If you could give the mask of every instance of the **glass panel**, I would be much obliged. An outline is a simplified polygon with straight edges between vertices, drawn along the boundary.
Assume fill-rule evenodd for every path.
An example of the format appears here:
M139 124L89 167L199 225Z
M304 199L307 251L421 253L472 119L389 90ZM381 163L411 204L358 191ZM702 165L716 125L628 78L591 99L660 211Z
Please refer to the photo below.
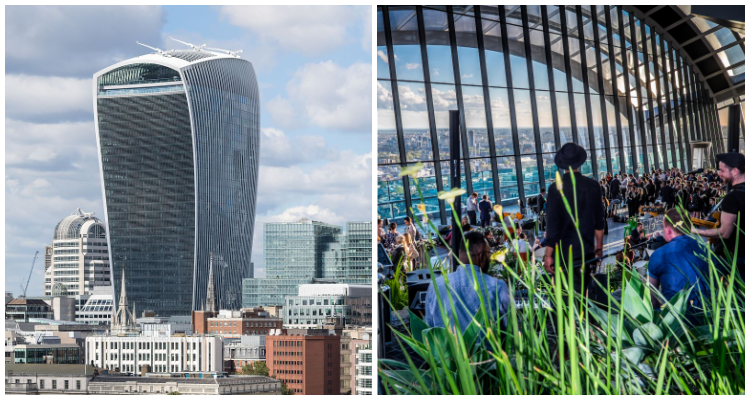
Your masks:
M514 88L529 88L528 71L526 62L526 58L523 29L519 26L511 25L507 25L508 39L510 52L511 74Z
M526 155L521 157L521 165L523 173L523 179L522 177L524 183L532 183L539 182L537 162L536 155Z
M514 149L513 145L508 97L506 89L490 88L490 96L496 153L497 156L510 155L514 155Z
M465 123L467 131L467 137L469 148L470 157L476 157L489 156L489 146L487 136L487 127L483 91L481 87L467 86L462 86L465 115Z
M717 55L724 65L726 67L733 65L741 61L744 61L745 57L744 52L739 44L728 49L717 54Z
M534 85L536 90L549 90L549 81L547 69L546 53L545 52L543 32L535 30L530 30L531 54L534 78Z
M550 33L551 54L552 58L554 83L556 91L567 91L567 83L565 71L565 66L564 62L565 58L562 37L559 35Z
M503 54L503 50L501 28L499 22L491 21L486 21L492 25L485 29L484 39L485 51L485 57L487 68L488 85L492 86L505 87L507 84L505 72L505 62Z
M447 13L429 9L423 9L428 59L430 70L430 77L432 82L454 83L454 77L447 18Z
M438 84L432 84L432 90L433 104L437 134L439 151L441 160L450 159L449 131L449 110L457 110L456 91L454 85Z
M378 164L383 164L398 163L400 159L399 152L396 129L395 116L393 104L393 98L391 90L391 81L377 81L378 139Z
M601 100L599 95L591 94L590 98L592 113L592 120L594 132L594 143L592 147L596 149L601 149L605 148L604 138L603 131L603 124L601 110Z
M536 152L533 126L534 126L533 118L531 110L530 97L530 91L518 89L513 91L516 116L516 121L518 134L519 146L521 154L532 154Z
M572 86L572 90L575 92L583 93L584 91L582 79L582 75L580 51L580 42L578 38L569 37L568 39L570 59L571 68Z
M588 137L588 127L586 107L585 98L585 94L574 94L575 112L575 119L578 132L578 144L586 149L590 149L590 145Z
M376 58L377 65L377 77L380 79L390 79L390 74L388 66L388 57L387 50L386 46L377 46L377 60Z
M461 82L464 84L470 84L481 85L482 83L476 34L475 18L471 17L454 14L458 52L459 64L461 75Z
M555 146L553 118L552 114L550 92L544 91L536 91L536 99L539 127L541 138L541 147L543 153L552 152L556 151Z
M558 123L560 132L560 142L561 146L566 143L573 142L572 134L570 105L567 93L557 92L555 93L556 99Z
M480 200L484 194L488 195L489 199L494 203L494 188L493 184L491 158L482 158L480 159L475 159L471 160L472 176L472 182L473 190L479 194Z
M606 96L605 101L607 116L608 127L609 145L612 150L616 149L619 145L617 127L617 115L615 114L614 99L612 96Z
M402 127L404 134L404 140L407 162L413 161L428 160L432 159L432 147L424 84L420 83L403 82L399 82L398 86L401 109Z

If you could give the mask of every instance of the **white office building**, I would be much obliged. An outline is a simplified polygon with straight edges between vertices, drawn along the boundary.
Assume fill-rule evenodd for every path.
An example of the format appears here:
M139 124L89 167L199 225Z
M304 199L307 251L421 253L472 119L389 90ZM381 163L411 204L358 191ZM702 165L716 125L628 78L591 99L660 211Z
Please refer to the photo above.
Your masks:
M124 336L94 336L86 338L86 364L127 373L131 372L138 376L145 365L152 372L190 372L223 371L223 347L222 338L218 336L175 336L171 337L149 336Z
M366 285L334 284L303 284L299 286L298 296L286 296L285 304L283 312L284 316L284 328L302 329L315 328L325 323L327 317L342 317L345 325L351 324L352 306L346 303L347 298L372 297L372 286Z
M92 294L97 286L111 286L108 250L105 227L103 223L91 213L85 213L79 208L70 215L61 220L55 228L52 246L52 259L50 263L45 262L45 277L44 290L45 296L51 296L55 297L85 295Z

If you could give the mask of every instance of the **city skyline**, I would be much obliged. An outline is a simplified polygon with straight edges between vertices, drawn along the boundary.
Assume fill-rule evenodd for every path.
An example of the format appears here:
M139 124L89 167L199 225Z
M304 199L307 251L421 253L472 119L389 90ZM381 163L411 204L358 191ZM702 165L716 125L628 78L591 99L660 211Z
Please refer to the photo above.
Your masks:
M372 152L369 139L371 116L371 7L315 7L315 19L307 6L282 11L273 7L214 7L8 7L6 62L6 234L6 291L19 292L18 286L27 279L33 253L51 244L54 224L79 206L104 220L91 103L91 74L107 66L145 52L136 40L165 50L185 47L168 39L172 36L197 45L243 51L241 57L252 62L258 75L261 98L261 148L256 226L267 221L291 221L304 217L342 223L347 220L369 220ZM263 276L262 241L256 228L252 259L258 276ZM29 296L42 294L43 272L38 259L29 287ZM97 34L105 23L107 35ZM320 89L335 86L337 91Z

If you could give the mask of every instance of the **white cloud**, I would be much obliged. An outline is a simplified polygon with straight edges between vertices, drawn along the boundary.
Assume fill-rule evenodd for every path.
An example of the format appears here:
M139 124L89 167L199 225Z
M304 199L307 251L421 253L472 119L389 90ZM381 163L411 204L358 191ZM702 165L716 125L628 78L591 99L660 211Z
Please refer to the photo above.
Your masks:
M362 29L362 46L365 51L369 53L372 51L372 22L373 16L372 11L372 7L363 7L364 12L363 15L364 23Z
M348 131L371 132L371 120L372 116L371 105L371 64L356 63L344 68L331 61L316 63L308 63L298 69L288 83L286 90L288 98L277 98L268 103L269 110L276 125L292 129L298 126L302 122L294 119L302 117L307 122L324 128Z
M118 61L141 54L146 50L135 43L136 40L149 44L159 44L161 31L164 21L164 10L159 6L7 6L5 18L6 73L13 74L21 73L33 75L73 76L89 78L97 71Z
M462 79L465 79L473 77L473 74L462 74Z
M66 117L61 114L79 113L88 116L93 113L92 90L92 78L86 78L82 79L47 76L11 75L6 75L6 115L10 118L18 119L41 118L47 119L51 116Z
M275 43L289 50L298 51L307 55L314 55L326 52L348 43L352 39L347 27L353 20L360 21L356 16L356 9L352 7L330 6L297 6L222 6L220 10L221 15L233 24L249 30L264 40Z
M378 50L377 53L378 56L383 62L388 63L388 56L384 51L380 50Z
M288 166L305 163L317 162L327 160L334 160L339 158L340 154L337 148L329 148L324 137L316 135L297 135L290 138L283 131L273 128L261 128L261 149L260 164L271 166Z
M419 68L420 64L418 63L407 63L406 66L407 70L411 70Z

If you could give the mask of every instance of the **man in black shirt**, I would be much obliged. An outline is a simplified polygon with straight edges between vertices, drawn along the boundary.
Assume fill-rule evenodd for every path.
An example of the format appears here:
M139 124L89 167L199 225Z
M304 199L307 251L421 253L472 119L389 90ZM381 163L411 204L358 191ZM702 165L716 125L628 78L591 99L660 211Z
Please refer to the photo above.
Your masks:
M732 152L717 155L719 177L725 183L731 187L723 200L721 207L720 227L716 229L709 229L701 230L693 227L693 233L710 238L721 238L725 249L718 251L717 255L724 258L728 265L732 265L732 260L736 257L737 261L736 265L737 271L744 281L745 272L744 268L745 246L744 221L745 217L744 212L745 199L744 192L745 187L744 172L744 154ZM739 218L739 226L736 225Z
M616 174L613 179L610 182L610 192L609 190L610 199L616 199L617 197L620 193L620 189L621 183Z
M674 203L673 190L669 182L665 183L663 187L661 188L660 193L662 200L666 205L666 209L673 208Z
M605 221L600 189L597 181L581 175L579 168L587 160L587 153L582 147L572 143L567 143L556 153L555 160L557 167L565 172L560 180L562 192L570 205L573 217L566 210L557 182L549 187L547 202L547 244L544 262L547 273L554 273L554 261L555 247L560 247L561 257L567 264L569 248L572 249L574 272L574 289L584 294L591 278L588 268L584 268L584 282L580 282L582 261L602 256L604 228ZM577 215L579 229L583 243L583 248L577 232L574 219ZM573 185L571 175L575 176L575 189ZM566 268L562 272L567 275Z

